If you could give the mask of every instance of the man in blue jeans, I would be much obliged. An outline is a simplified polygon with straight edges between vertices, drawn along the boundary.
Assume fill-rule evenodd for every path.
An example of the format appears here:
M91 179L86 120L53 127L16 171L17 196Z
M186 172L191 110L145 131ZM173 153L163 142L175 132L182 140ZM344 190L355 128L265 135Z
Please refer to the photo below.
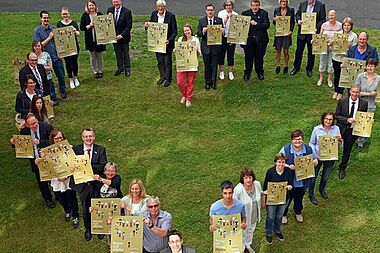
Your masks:
M65 77L63 64L62 60L58 57L54 40L54 36L53 29L56 29L56 27L50 24L49 12L44 10L40 12L41 25L37 26L34 31L33 38L34 41L40 41L44 47L44 51L48 52L52 59L53 68L59 84L59 89L62 99L64 99L67 97L65 83ZM56 97L55 92L54 85L51 89L51 96L52 98Z

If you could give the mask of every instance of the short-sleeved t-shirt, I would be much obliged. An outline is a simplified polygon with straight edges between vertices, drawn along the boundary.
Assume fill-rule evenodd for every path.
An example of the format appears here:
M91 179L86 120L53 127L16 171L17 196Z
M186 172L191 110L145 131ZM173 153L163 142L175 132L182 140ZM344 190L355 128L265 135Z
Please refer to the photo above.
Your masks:
M227 208L223 206L222 200L219 200L214 203L211 205L210 210L209 216L211 217L214 215L222 215L241 214L241 217L245 217L246 215L244 204L240 201L236 199L234 199L234 204L231 208Z

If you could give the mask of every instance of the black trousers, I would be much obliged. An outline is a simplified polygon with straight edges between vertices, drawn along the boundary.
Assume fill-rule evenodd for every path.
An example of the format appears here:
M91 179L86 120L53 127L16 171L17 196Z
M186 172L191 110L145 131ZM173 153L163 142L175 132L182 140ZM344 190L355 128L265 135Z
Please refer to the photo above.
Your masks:
M172 80L172 52L169 52L165 53L156 53L157 65L160 74L160 78L164 79L168 82L171 82Z
M125 70L130 69L130 65L129 48L129 43L114 43L113 45L117 61L117 69L122 71Z
M83 216L83 220L84 226L86 230L91 230L91 218L89 210L89 208L91 205L91 199L93 195L93 190L94 192L93 185L90 183L86 183L86 184L82 192L79 192L79 194L82 206Z
M288 192L289 196L285 210L283 216L286 216L288 212L289 207L292 201L293 200L294 200L293 209L295 213L296 214L300 214L302 213L303 205L303 199L305 192L305 186L301 187L293 187L291 191Z
M251 75L251 74L253 67L253 62L255 66L255 71L257 75L262 74L264 74L263 63L264 65L264 57L266 52L267 44L261 45L258 44L256 40L257 39L251 38L252 39L248 39L247 44L243 49L244 49L245 57L245 72L244 70L245 75Z
M77 218L79 217L78 208L78 204L76 196L76 192L73 190L69 189L64 192L60 192L61 202L62 205L64 209L65 213L68 213L72 214L72 217Z
M66 69L67 73L69 78L73 78L73 76L77 76L78 74L78 55L72 55L74 56L69 56L64 58Z
M208 54L203 54L204 68L204 72L205 84L208 85L215 85L216 87L217 73L217 68L220 56L221 55L218 55L214 54L212 46L211 45L210 53Z
M296 69L300 69L302 61L303 53L305 47L307 44L308 54L308 58L306 70L308 71L312 71L314 66L315 60L315 55L312 54L312 47L311 40L312 36L310 35L304 35L307 37L303 40L297 38L297 47L295 56L294 67Z
M351 151L354 144L357 138L357 136L353 136L352 133L353 128L346 128L342 135L343 141L343 149L342 158L341 162L339 166L339 169L344 170L346 170L350 157Z
M344 90L344 88L339 87L339 83L341 71L341 64L343 63L333 60L332 59L333 64L334 74L334 88L335 92L340 93L338 94L343 94Z
M227 37L224 37L223 35L222 44L222 52L221 57L219 61L219 65L224 65L224 60L227 52L227 60L228 66L234 66L234 56L235 52L236 44L231 44L227 43Z
M37 166L34 162L34 159L31 159L30 161L33 173L35 174L36 180L39 187L39 189L43 198L45 202L48 201L52 201L52 197L49 186L48 181L40 181L40 174Z

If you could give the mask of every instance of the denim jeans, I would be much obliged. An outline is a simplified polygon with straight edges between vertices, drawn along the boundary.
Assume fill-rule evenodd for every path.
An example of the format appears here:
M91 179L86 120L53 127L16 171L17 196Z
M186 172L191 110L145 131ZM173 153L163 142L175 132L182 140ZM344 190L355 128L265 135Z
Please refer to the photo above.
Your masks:
M319 172L323 164L323 167L322 174L319 186L319 191L325 190L326 185L330 175L335 162L334 160L331 161L319 161L318 164L315 168L315 177L311 179L309 186L308 193L309 191L309 196L312 195L314 195L314 190L316 181L319 174Z
M65 80L65 76L63 62L60 60L56 60L58 61L53 62L53 66L54 72L58 80L59 88L59 90L61 94L62 95L66 94Z
M52 101L57 101L57 97L56 96L54 84L52 79L50 79L48 80L48 84L50 87L50 96Z
M273 232L277 233L281 233L281 226L282 218L284 211L286 207L286 203L281 205L267 205L266 208L267 212L266 223L265 227L266 235L271 236L273 235Z

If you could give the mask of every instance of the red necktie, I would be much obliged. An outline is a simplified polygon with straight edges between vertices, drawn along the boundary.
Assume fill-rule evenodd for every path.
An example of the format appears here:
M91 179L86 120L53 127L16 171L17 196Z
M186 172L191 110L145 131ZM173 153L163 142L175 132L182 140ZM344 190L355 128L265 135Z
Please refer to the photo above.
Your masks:
M87 153L90 161L91 161L91 149L87 149Z

